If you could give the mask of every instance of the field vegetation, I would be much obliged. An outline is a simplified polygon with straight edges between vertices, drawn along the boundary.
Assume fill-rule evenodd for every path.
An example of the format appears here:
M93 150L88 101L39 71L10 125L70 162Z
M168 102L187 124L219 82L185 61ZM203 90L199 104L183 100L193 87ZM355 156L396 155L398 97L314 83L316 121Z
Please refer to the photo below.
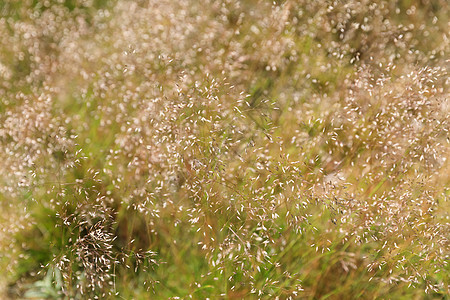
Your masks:
M4 0L0 2L0 271L0 299L441 299L449 298L449 184L450 180L449 121L450 9L446 0L316 0L265 1L261 0L134 0Z

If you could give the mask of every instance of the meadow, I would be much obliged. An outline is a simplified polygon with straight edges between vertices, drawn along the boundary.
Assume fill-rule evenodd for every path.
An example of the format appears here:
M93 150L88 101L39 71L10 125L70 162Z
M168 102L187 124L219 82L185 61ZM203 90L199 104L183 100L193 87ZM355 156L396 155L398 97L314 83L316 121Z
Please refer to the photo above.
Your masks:
M0 0L0 271L0 299L449 299L449 275L450 149L449 124L450 9L447 0L294 0L278 1L256 0L134 0Z

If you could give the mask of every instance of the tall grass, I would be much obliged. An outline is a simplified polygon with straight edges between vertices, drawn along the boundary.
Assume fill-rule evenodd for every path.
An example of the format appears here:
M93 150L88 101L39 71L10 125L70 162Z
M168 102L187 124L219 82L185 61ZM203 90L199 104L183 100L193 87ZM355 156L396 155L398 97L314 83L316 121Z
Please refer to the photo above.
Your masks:
M359 1L192 1L8 1L0 2L0 257L2 298L67 299L247 299L443 299L449 296L449 179L448 5L445 0Z

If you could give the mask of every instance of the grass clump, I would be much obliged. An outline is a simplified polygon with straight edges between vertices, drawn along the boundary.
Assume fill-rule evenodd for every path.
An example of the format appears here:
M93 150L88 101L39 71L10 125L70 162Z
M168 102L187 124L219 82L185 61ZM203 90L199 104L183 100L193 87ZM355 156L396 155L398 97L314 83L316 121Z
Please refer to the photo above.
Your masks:
M1 283L3 298L112 299L248 298L333 299L352 298L385 299L443 299L448 297L449 140L447 3L443 1L206 1L177 1L4 1L0 6L0 250L0 264L5 271Z

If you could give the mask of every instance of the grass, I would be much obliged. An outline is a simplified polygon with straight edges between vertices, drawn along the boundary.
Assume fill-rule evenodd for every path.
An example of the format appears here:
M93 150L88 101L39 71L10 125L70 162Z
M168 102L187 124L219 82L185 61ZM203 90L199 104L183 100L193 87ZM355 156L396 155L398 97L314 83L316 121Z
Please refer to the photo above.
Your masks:
M440 0L418 1L209 1L202 3L195 1L7 1L0 4L0 264L4 272L0 282L1 298L60 299L402 299L445 299L449 296L448 235L449 156L447 2Z

